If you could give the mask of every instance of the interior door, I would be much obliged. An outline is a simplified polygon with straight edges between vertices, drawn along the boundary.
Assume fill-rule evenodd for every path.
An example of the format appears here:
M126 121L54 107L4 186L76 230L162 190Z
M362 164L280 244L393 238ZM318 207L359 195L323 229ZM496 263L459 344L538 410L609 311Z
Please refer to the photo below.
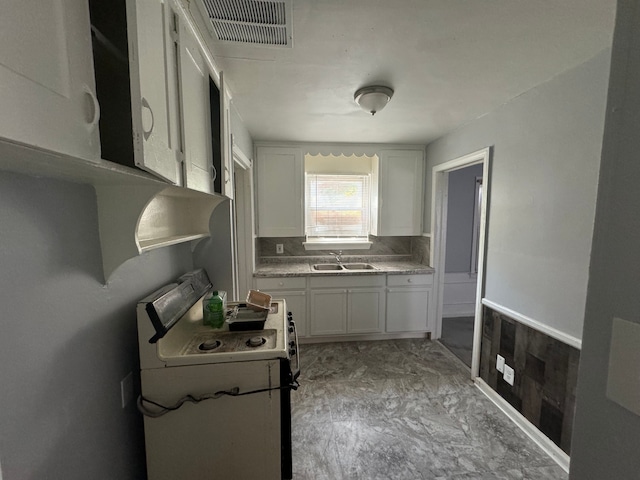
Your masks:
M137 166L175 184L178 180L178 171L177 154L172 145L171 132L171 117L167 100L169 93L167 81L168 61L165 38L165 18L172 14L168 6L159 0L127 0L127 18L132 105L132 126L134 134L134 161Z

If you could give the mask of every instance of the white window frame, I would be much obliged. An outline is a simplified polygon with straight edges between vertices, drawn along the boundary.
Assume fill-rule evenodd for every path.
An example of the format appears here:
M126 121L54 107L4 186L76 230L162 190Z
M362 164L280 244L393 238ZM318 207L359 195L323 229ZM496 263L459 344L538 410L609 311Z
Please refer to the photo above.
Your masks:
M371 176L366 174L332 173L305 173L305 204L304 208L305 216L305 234L306 240L303 244L306 250L321 250L332 249L336 250L349 249L369 249L373 243L369 239L369 234L371 227L370 221L371 199ZM310 177L351 177L366 178L366 185L368 197L365 212L368 221L366 234L361 236L343 236L339 235L331 236L319 236L309 235L308 214L309 207L307 203L312 198L308 193Z

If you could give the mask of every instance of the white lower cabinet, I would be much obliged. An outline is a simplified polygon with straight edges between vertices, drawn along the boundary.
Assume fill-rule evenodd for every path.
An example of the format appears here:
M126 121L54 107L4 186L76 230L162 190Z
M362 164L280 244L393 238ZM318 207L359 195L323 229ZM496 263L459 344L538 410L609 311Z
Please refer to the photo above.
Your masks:
M321 290L312 290L310 296L310 335L326 335L343 334L347 333L347 289L323 289Z
M392 333L401 332L412 332L433 331L430 321L430 309L432 285L433 279L432 275L389 275L387 282L386 327L386 332Z
M384 326L385 304L384 275L373 276L350 276L338 277L334 276L314 277L310 278L310 334L315 336L328 335L374 333L379 333L383 331Z
M329 275L306 277L281 277L255 278L255 285L258 290L271 294L275 298L284 298L296 324L299 336L326 336L378 334L387 333L435 332L432 323L431 302L433 275L427 274L397 275L382 275L349 276Z
M268 278L257 278L255 284L257 289L271 295L275 299L285 299L288 312L291 312L296 325L299 337L308 336L307 306L307 294L306 287L307 279L304 277L272 277Z
M378 333L384 330L385 299L385 293L383 288L371 288L369 289L349 289L347 293L347 333Z

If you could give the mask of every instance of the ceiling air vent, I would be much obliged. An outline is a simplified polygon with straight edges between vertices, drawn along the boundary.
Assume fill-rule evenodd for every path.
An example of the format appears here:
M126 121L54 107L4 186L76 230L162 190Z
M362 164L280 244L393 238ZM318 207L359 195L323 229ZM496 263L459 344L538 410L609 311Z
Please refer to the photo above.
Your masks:
M291 47L292 42L290 14L290 0L206 0L202 0L202 4L210 21L213 33L219 41L271 46Z

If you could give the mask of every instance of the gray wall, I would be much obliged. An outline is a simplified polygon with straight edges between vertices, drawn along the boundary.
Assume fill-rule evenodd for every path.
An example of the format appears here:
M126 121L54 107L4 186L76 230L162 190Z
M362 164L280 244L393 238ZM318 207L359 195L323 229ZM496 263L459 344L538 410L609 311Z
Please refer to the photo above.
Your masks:
M474 165L450 173L448 185L447 223L445 273L466 272L471 272L471 253L473 237L473 225L475 198L475 179L482 176L483 165Z
M480 118L429 145L427 149L427 185L431 185L432 166L492 145L491 185L486 263L486 298L577 338L581 338L594 216L599 163L602 140L610 51L606 50L578 67L565 72L509 102L499 109ZM430 225L430 198L428 194L425 225Z
M189 244L155 250L130 260L118 268L107 285L103 286L95 193L91 186L0 172L0 294L2 309L0 327L0 458L3 480L44 479L124 479L139 480L144 478L143 432L141 419L133 402L125 409L121 409L120 380L132 370L137 376L138 362L135 305L138 300L192 268L192 259Z
M601 168L587 299L583 342L578 383L576 413L570 477L577 480L588 479L636 479L640 471L640 417L605 397L613 316L640 324L640 267L640 136L640 0L619 0L618 8ZM631 364L627 370L619 373L631 384L639 385L638 365Z

